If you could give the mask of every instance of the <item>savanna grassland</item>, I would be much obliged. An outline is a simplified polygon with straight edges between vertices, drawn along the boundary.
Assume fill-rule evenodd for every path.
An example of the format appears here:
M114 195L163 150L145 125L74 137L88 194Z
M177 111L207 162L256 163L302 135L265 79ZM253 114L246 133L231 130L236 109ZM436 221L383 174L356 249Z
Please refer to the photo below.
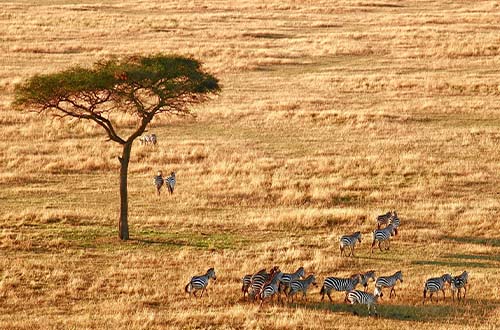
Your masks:
M495 1L242 1L41 1L1 1L0 16L0 329L150 329L184 328L241 329L349 328L386 329L495 329L500 327L500 5ZM219 96L194 110L196 118L157 117L149 129L160 141L156 147L134 145L129 175L130 241L118 241L118 147L109 142L99 128L82 122L52 119L11 109L15 85L34 74L54 72L75 65L87 66L104 57L160 52L191 55L203 61L206 68L220 78L223 89ZM300 266L316 274L319 286L327 275L345 276L374 268L380 276L403 270L404 282L396 287L398 298L381 300L378 319L368 318L365 307L357 307L358 317L337 292L335 304L320 302L319 287L310 289L308 301L282 305L270 303L261 308L241 299L241 276L275 264L288 273ZM451 302L449 290L445 302L421 304L424 280L448 272L457 275L465 269L471 274L466 303ZM369 253L376 215L396 208L403 223L390 251ZM214 266L219 280L209 285L208 296L195 301L183 292L189 278ZM178 171L175 195L156 197L151 179L158 169ZM358 230L365 234L354 258L340 258L338 248L338 236ZM125 131L130 121L119 119Z

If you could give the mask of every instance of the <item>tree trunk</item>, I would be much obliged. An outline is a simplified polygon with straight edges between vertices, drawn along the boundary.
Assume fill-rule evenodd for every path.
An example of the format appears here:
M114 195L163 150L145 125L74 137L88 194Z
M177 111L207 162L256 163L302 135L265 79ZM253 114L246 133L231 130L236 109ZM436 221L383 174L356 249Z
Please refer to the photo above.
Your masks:
M129 240L128 217L128 193L127 184L128 168L130 157L132 142L127 142L123 147L122 157L119 159L121 164L120 173L120 207L119 230L119 238L122 240Z

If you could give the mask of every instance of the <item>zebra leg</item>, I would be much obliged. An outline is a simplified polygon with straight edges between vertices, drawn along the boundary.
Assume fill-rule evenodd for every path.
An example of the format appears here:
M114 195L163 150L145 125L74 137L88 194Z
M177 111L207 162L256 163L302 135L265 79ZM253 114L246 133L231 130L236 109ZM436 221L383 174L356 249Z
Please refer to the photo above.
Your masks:
M466 286L465 284L464 287L463 286L464 289L464 293L463 298L465 301L465 296L467 291Z
M381 245L382 242L380 240L378 243L378 246L381 252L382 251L383 252Z
M342 257L344 253L343 254L344 250L342 246L340 246L340 247L340 256Z
M373 249L375 245L376 241L375 239L374 239L371 246L371 252L373 255Z
M330 295L330 292L327 292L328 297L331 303L333 303L333 301Z
M443 301L445 301L445 292L444 288L442 289L443 295Z
M433 292L430 292L430 298L431 304L433 302L432 298L433 294Z
M373 308L375 317L378 317L378 314L376 309L376 305L374 303Z
M354 257L355 257L354 252L354 246L352 246L351 251L351 256Z

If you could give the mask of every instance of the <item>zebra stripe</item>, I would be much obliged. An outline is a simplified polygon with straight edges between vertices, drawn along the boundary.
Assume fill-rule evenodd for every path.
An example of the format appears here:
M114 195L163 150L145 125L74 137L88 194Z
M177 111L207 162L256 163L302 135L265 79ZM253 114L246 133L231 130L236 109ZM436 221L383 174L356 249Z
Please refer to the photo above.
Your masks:
M389 224L389 220L390 220L392 216L392 212L390 211L382 215L377 216L377 220L376 218L377 224L377 229L381 229L379 228L382 227L380 226Z
M263 274L267 271L264 268L253 275L251 274L245 275L242 279L242 286L243 298L244 298L246 293L248 293L248 291L251 285L252 278L254 275Z
M347 292L354 290L360 281L360 274L356 274L348 278L344 278L328 277L325 279L322 287L320 293L322 296L321 300L323 300L326 293L331 302L333 302L332 297L331 299L330 293L332 289L341 292L346 291L346 296L344 301L347 301Z
M308 288L311 284L316 285L316 279L313 273L306 278L307 279L301 280L295 280L291 281L290 286L290 290L287 296L292 298L292 303L293 301L293 297L297 292L301 291L303 294L303 299L307 301L306 294Z
M262 305L266 299L272 299L272 298L279 290L279 282L283 274L282 272L278 271L272 278L269 282L265 284L261 291L259 296L260 296L261 301L260 306L262 306Z
M373 282L374 281L376 280L376 275L374 270L373 270L363 273L360 274L360 282L363 286L365 291L366 292L368 288L368 282L371 278Z
M280 280L279 287L279 295L281 295L281 292L285 292L285 295L288 288L289 289L290 282L297 279L302 278L304 277L305 273L305 271L303 267L299 267L294 273L283 273L283 274Z
M382 297L383 296L382 292L376 289L373 295L369 293L358 290L353 290L348 293L347 298L348 300L352 305L357 304L363 304L368 306L368 312L370 316L371 314L371 307L373 307L374 312L375 316L378 316L377 312L376 307L378 297Z
M394 232L396 236L398 233L398 228L400 225L400 220L398 216L397 215L396 211L394 211L392 216L389 221L389 224L392 224L394 228Z
M425 283L423 293L423 304L425 303L426 295L427 291L431 294L429 296L432 303L432 296L434 292L441 291L443 292L443 301L445 298L445 284L447 281L450 285L451 284L452 278L450 274L443 274L441 277L433 278L428 279Z
M361 238L362 234L358 231L351 235L345 235L340 238L340 255L343 256L345 248L348 247L350 248L350 255L354 257L354 250L356 242L361 242Z
M157 194L160 195L160 191L162 186L164 182L164 180L162 176L162 172L160 171L159 170L156 176L154 176L153 182L157 190Z
M172 193L173 195L175 185L176 183L176 173L173 171L170 176L171 177L165 178L165 184L168 189L171 195Z
M275 273L279 271L279 267L275 266L270 270L270 273L262 272L264 273L256 273L256 274L252 276L251 281L250 287L248 291L249 296L252 298L257 299L261 291L264 286L269 280L269 279L273 277Z
M402 284L403 280L403 275L401 271L397 271L397 272L390 276L380 277L378 277L375 283L376 290L377 289L381 291L383 290L381 289L385 287L387 288L391 288L390 295L390 299L392 296L393 291L396 297L396 293L394 287L399 279Z
M462 287L464 289L464 293L462 298L465 299L465 296L467 292L468 275L468 271L464 271L463 273L455 277L454 276L451 283L452 297L454 301L455 293L457 290L457 297L460 302L461 297L460 295Z
M390 237L394 235L394 227L392 224L388 224L390 225L383 229L376 229L373 233L373 240L371 248L371 253L373 253L373 249L376 243L377 242L378 242L378 246L381 251L382 251L381 244L383 242L387 242L387 245L386 250L389 250L390 246Z
M192 293L196 298L196 291L201 290L202 290L200 297L200 299L203 295L209 282L209 279L212 278L216 281L216 277L215 273L214 268L209 268L211 269L208 269L205 275L196 276L192 277L190 281L185 287L185 292L188 293Z

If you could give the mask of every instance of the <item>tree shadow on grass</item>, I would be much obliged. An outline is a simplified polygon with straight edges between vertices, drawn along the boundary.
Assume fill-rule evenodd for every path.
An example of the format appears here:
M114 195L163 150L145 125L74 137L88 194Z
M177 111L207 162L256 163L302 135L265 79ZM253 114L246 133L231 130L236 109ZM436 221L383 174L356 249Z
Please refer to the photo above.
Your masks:
M457 261L452 261L448 260L444 261L428 260L416 260L411 262L411 264L416 265L434 265L455 268L497 268L497 266L490 263L479 262Z
M500 238L491 238L469 237L463 237L447 236L443 236L444 239L461 243L469 243L474 244L491 246L496 247L500 247Z

